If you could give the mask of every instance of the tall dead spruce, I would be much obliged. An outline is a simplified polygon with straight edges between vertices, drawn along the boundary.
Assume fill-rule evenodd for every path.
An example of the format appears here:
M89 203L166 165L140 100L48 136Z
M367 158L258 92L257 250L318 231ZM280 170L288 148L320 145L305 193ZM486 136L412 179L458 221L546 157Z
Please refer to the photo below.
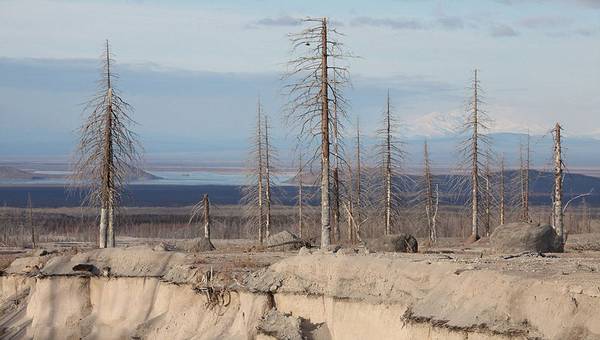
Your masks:
M505 164L504 157L503 155L500 162L499 181L499 224L501 225L505 224L505 212L506 208L505 187Z
M339 62L349 55L344 52L344 45L339 41L340 35L336 30L329 27L327 18L309 18L302 21L307 27L299 33L291 34L290 38L292 45L292 59L288 64L288 70L284 77L287 83L286 91L289 96L289 101L286 112L286 119L298 132L301 142L316 149L309 162L320 158L321 171L320 175L321 203L321 247L328 247L331 242L331 208L330 204L331 176L330 148L331 134L334 128L332 124L342 119L345 115L346 100L343 95L343 89L348 82L348 69ZM335 112L336 117L332 116L333 110L329 109L335 102L336 108ZM341 157L338 153L333 157Z
M364 204L363 179L364 181L362 162L362 150L360 126L358 118L356 124L355 149L354 166L349 166L350 188L348 213L350 220L348 224L348 237L350 242L354 243L359 240L360 228L362 221L362 208Z
M480 231L482 199L486 189L485 183L486 183L481 170L484 166L484 160L490 156L488 151L490 142L486 133L489 128L489 118L484 110L482 109L481 90L480 82L478 78L478 71L474 69L474 75L471 86L472 95L467 104L467 118L463 126L463 131L467 136L463 142L461 149L463 163L460 167L470 172L469 181L469 203L471 210L471 233L470 240L474 241L480 238Z
M265 184L265 206L266 210L265 219L265 235L268 239L270 235L271 225L271 184L271 147L269 141L269 133L268 116L264 116L264 150L265 154L264 158L265 162L264 168Z
M263 148L264 142L263 129L262 106L259 98L257 105L257 115L256 130L251 142L250 156L248 163L248 176L246 185L243 188L243 195L242 199L245 208L244 211L250 225L257 230L258 241L262 244L264 241L264 219L265 215L264 192L264 153Z
M427 142L424 142L424 150L423 173L421 195L423 197L427 221L429 240L434 244L437 240L437 216L439 204L439 192L437 184L434 189L433 177L431 170L431 163L429 155L429 150Z
M250 225L257 229L259 242L263 244L265 238L270 237L271 223L272 190L271 186L273 175L273 165L276 154L274 149L269 140L269 126L268 117L263 115L263 109L259 98L257 105L257 116L256 131L252 139L251 144L250 157L248 165L248 174L247 183L243 188L242 202L245 207L245 213Z
M391 234L391 228L394 216L397 212L399 208L401 187L399 183L400 177L400 163L404 156L400 147L400 143L396 136L398 129L398 123L393 113L389 92L386 98L386 103L383 120L383 126L376 132L380 141L377 151L378 166L380 170L381 178L375 192L382 195L384 222L384 234L387 235Z
M520 172L521 194L521 220L524 222L530 222L529 207L529 186L530 162L530 136L528 132L527 137L527 141L525 146L521 144L520 149Z
M108 41L106 41L105 49L102 59L102 71L97 94L86 106L85 111L90 111L89 116L80 129L80 140L76 153L77 158L74 165L73 181L76 186L84 189L86 194L84 202L100 207L99 242L99 248L115 247L115 212L119 205L122 192L126 183L128 174L140 160L140 147L136 135L130 128L134 123L130 116L133 108L123 100L115 86L115 81L118 77L111 68L114 63Z

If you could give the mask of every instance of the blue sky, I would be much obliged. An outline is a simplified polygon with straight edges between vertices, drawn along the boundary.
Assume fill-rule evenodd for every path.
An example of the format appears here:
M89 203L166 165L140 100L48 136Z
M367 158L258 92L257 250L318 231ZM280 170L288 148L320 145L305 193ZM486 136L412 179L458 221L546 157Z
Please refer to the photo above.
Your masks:
M379 120L386 91L390 89L398 115L405 124L405 135L443 135L462 113L472 68L480 69L487 110L494 119L496 131L530 131L542 134L558 120L562 122L568 134L600 136L597 120L600 115L600 0L580 0L376 1L98 1L0 0L0 155L38 154L63 155L73 148L73 131L81 122L81 104L93 93L97 62L105 38L110 39L121 76L119 87L136 110L137 129L150 154L209 150L220 144L223 153L236 158L252 128L256 97L260 93L266 109L273 117L276 137L283 143L288 131L281 124L281 75L290 50L286 34L300 30L297 19L308 16L328 16L345 35L345 43L358 58L350 61L354 89L349 91L352 116L359 116L366 133L371 133Z

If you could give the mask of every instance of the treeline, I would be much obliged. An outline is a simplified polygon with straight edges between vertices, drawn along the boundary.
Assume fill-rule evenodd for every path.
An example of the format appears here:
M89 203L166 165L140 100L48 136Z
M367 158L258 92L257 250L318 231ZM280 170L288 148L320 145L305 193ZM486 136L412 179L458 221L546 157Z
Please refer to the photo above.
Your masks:
M0 207L0 244L7 246L31 246L31 230L35 230L36 243L54 242L97 242L97 228L98 218L91 209L32 209L32 227L29 223L29 210L25 208ZM119 239L123 237L177 239L196 237L199 233L199 224L189 224L188 207L182 207L171 213L167 209L141 208L123 208L117 218ZM256 227L247 221L243 211L237 206L213 206L211 232L214 239L254 239L257 232ZM457 206L440 206L438 229L438 238L464 238L469 236L470 230L469 226L470 216L464 213L464 208ZM579 206L570 208L565 214L565 222L569 233L579 233L600 232L600 208L590 208L585 202ZM299 234L297 210L291 206L273 206L272 217L272 233L287 230ZM409 232L418 237L423 239L429 236L421 213L415 209L409 210L392 227L392 232ZM316 240L320 237L319 212L317 207L306 207L304 212L305 234L306 239ZM549 223L549 206L536 206L531 209L531 217L534 222ZM375 237L382 233L382 225L376 220L364 222L363 231L365 237ZM508 218L518 219L519 212L512 212ZM342 239L347 237L347 230L341 229Z

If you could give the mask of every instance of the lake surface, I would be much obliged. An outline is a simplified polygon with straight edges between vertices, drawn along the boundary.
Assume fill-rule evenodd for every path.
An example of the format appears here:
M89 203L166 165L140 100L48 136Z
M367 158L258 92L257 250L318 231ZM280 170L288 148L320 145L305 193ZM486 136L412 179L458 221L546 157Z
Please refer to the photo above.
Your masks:
M151 170L146 172L161 178L161 179L132 181L130 184L146 185L228 185L237 186L247 184L249 178L245 173L241 172L223 171L224 172L214 171L173 171ZM61 176L67 176L71 173L67 171L43 170L37 170L33 173L41 176L48 175L62 177L33 179L13 179L9 180L5 179L0 179L0 185L68 185L68 179ZM273 185L281 185L287 180L293 177L294 174L286 173L272 178Z

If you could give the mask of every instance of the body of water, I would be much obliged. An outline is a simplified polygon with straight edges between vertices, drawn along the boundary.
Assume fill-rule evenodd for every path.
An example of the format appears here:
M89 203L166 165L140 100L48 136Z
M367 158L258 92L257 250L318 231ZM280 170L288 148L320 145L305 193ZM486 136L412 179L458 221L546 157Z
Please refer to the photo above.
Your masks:
M237 186L247 184L248 177L245 173L226 171L222 172L214 171L172 171L152 170L147 172L155 176L160 177L160 179L132 181L130 184L143 185L230 185ZM54 177L34 179L0 179L0 185L69 185L67 177L71 173L67 171L52 171L38 170L33 173L40 176L49 175ZM293 177L293 174L281 174L283 175L273 177L271 182L275 185L280 185L289 179Z

